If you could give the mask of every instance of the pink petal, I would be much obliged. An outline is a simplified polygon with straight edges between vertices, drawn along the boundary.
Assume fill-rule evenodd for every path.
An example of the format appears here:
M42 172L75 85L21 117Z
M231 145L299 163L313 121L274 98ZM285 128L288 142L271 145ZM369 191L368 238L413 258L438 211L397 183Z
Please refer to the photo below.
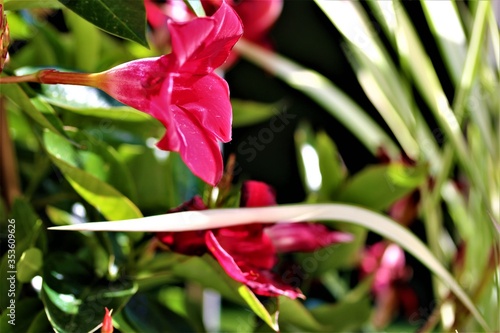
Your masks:
M241 193L241 202L240 206L245 207L260 207L271 206L276 205L275 191L272 187L267 184L263 182L257 181L247 181L243 183Z
M165 24L166 24L167 19L165 15L158 5L156 4L151 0L146 0L144 1L147 17L147 19L151 26L156 29L160 28Z
M181 75L175 79L172 95L172 103L189 112L196 118L206 131L210 133L223 142L231 141L232 107L229 98L229 89L226 81L215 74L212 73L204 76Z
M276 252L274 247L269 237L264 233L262 224L252 224L215 230L214 233L219 243L235 261L239 266L244 265L265 270L271 270L277 261Z
M265 233L270 237L278 253L294 252L298 251L305 252L311 252L335 243L344 242L349 242L353 240L352 235L345 233L332 231L322 224L314 223L279 223L265 229Z
M172 105L171 110L175 123L168 127L167 134L156 144L160 149L178 151L186 164L192 172L210 185L214 186L220 181L223 171L223 163L221 153L217 141L210 132L207 131L199 121L188 111Z
M243 271L237 264L231 255L220 245L212 231L207 231L205 237L206 243L208 248L229 276L235 280L244 284L251 288L257 294L265 296L277 296L281 295L289 297L293 299L304 296L299 291L278 281L270 272L262 270L256 270L243 266Z
M177 66L176 70L180 72L198 74L205 74L210 73L224 63L228 57L231 50L234 45L241 36L243 32L241 21L233 9L229 6L223 3L217 12L211 17L199 18L185 23L169 22L169 29L171 36L172 47Z

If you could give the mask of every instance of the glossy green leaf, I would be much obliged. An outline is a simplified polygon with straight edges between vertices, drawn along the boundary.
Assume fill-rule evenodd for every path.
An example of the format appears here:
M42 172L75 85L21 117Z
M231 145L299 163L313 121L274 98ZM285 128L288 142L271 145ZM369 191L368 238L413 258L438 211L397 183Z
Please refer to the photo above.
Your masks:
M427 169L425 166L409 167L399 163L391 163L393 164L371 166L366 168L355 175L346 183L339 195L338 200L345 202L356 203L377 210L382 210L387 208L398 199L409 193L425 181L427 173Z
M327 304L321 305L312 309L311 313L317 321L333 330L341 332L342 331L352 332L360 328L367 323L371 315L371 311L370 288L372 283L372 279L364 279L356 288L351 291L339 302L332 304Z
M171 208L173 208L190 199L195 195L199 195L203 192L204 184L200 179L193 175L191 171L186 167L179 154L170 152L161 151L155 148L151 148L139 145L121 145L119 149L119 154L129 169L130 173L134 175L133 180L137 189L137 205L143 209L164 212Z
M233 126L237 127L254 125L270 119L278 113L279 108L283 106L279 103L268 104L251 101L240 100L236 99L232 99L231 102L233 113Z
M64 133L62 129L62 124L52 109L46 104L41 101L35 99L31 100L18 84L8 84L6 85L2 85L1 89L2 95L6 96L10 102L16 105L30 117L40 125L45 128L57 133Z
M190 280L196 281L205 287L213 289L221 293L225 297L239 304L245 304L270 327L278 332L277 318L269 313L265 307L248 287L230 278L227 274L213 257L209 255L205 255L202 257L194 257L190 258L183 263L173 267L173 271L178 275Z
M41 250L37 248L33 247L23 252L19 261L17 264L17 277L20 282L26 283L30 281L33 277L39 273L43 265L43 255Z
M288 298L284 297L279 297L280 315L280 323L285 322L293 325L307 332L318 332L325 331L326 328L314 318L310 312L303 304L300 300L292 300Z
M65 177L75 190L79 194L86 200L100 211L107 219L111 220L133 218L141 217L142 215L138 208L126 197L112 186L104 182L97 177L77 167L82 163L81 159L70 144L66 140L59 136L47 131L44 134L44 143L47 150L52 161L61 171Z
M145 9L143 1L127 0L120 1L110 0L58 0L68 8L85 19L108 33L137 42L143 46L148 47L148 45L145 34L146 28L146 20Z
M44 268L44 280L41 295L50 321L55 330L59 332L88 332L102 322L105 307L117 311L137 292L137 286L129 280L123 278L116 281L109 281L96 278L93 274L92 269L68 253L54 253L48 258Z
M47 206L45 211L47 215L53 224L58 225L66 225L78 223L82 223L83 222L80 217L78 217L72 214L58 208L48 205L50 206Z
M133 297L127 304L120 314L119 318L120 329L123 329L125 325L137 332L163 332L167 333L188 332L194 332L192 325L193 319L180 315L161 304L154 295L141 293Z
M79 144L81 149L78 150L82 168L96 177L110 185L135 202L136 194L136 190L133 183L131 174L119 156L115 149L108 145L98 137L84 131L79 131L74 130L66 132L72 139Z
M65 85L41 85L41 89L42 97L52 104L82 115L90 116L134 122L135 121L143 121L151 117L132 108L123 105L112 98L97 88L83 86Z

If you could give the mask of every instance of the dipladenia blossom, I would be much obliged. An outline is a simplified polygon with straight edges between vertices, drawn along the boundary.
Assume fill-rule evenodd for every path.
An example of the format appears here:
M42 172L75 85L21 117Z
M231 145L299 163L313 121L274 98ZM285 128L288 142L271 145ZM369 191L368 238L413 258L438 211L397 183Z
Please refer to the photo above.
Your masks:
M123 64L101 73L91 74L60 72L53 70L45 70L22 77L2 78L1 83L34 82L50 84L63 84L84 85L99 88L121 102L148 114L159 120L166 127L166 133L157 144L160 149L179 152L183 160L193 173L211 185L216 185L222 176L223 164L218 142L227 142L231 140L232 111L227 82L213 72L226 61L232 48L243 33L242 25L238 16L230 6L222 3L219 9L210 17L203 17L180 23L168 20L168 27L171 36L172 52L164 56L136 60Z
M207 14L214 13L225 2L233 8L241 19L244 27L244 32L243 37L248 40L266 47L270 44L268 41L267 35L272 27L279 17L281 13L283 5L283 0L200 0ZM185 22L196 18L196 16L183 1L175 0L167 0L160 5L150 0L145 0L145 4L148 22L154 31L152 39L155 45L161 50L169 47L170 41L170 34L168 29L166 29L168 20L171 19L177 22ZM233 52L225 65L226 67L233 63L237 57Z
M345 234L328 230L325 226L311 223L280 223L275 225L261 224L260 223L217 229L173 233L173 232L158 233L157 237L174 251L184 254L193 255L212 254L231 278L248 286L254 293L264 296L276 296L283 295L291 298L304 297L300 290L286 284L275 274L271 270L277 264L277 252L302 251L313 251L340 241L350 241L352 236ZM247 181L243 186L240 206L245 207L258 207L276 205L274 191L265 183L254 181ZM196 197L170 212L192 210L203 210L207 208L200 197ZM272 231L277 227L279 231Z
M237 14L227 5L223 4L212 17L198 18L185 23L168 22L172 45L172 53L161 57L134 61L116 67L99 75L99 87L121 102L152 115L165 125L167 132L157 145L160 149L179 152L183 160L194 173L208 183L214 185L219 181L222 175L223 165L218 141L227 142L231 140L232 113L227 82L212 71L224 63L234 45L242 34L242 26Z

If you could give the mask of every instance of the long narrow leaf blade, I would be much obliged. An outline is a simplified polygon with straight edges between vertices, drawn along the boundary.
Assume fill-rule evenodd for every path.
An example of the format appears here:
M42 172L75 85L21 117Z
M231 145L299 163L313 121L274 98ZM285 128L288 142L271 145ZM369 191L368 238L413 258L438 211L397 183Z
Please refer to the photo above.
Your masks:
M316 204L312 205L286 205L274 207L226 209L218 209L202 211L194 211L175 213L122 221L110 222L100 222L49 228L53 230L133 231L170 231L174 232L192 230L208 229L255 223L273 223L277 221L296 222L326 220L337 220L367 228L394 242L423 263L431 271L439 277L450 288L469 310L486 331L491 331L481 314L468 296L453 277L434 256L422 241L401 225L382 215L363 208L341 204Z

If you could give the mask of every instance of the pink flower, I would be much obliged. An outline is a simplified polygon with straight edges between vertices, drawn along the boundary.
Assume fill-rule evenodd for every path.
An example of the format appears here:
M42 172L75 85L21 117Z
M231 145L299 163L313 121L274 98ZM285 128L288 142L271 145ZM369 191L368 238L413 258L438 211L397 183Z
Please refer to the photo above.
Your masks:
M157 234L157 237L174 251L190 255L199 255L210 252L218 261L230 277L248 286L257 294L265 296L276 296L283 295L291 298L304 297L300 291L282 282L280 278L271 271L278 261L277 253L283 251L313 251L321 247L328 246L334 242L350 240L348 236L335 232L329 231L326 227L314 224L302 223L298 224L285 223L274 225L254 224L216 229L174 233L170 232ZM241 199L241 206L248 207L275 205L274 191L265 183L254 181L244 182ZM207 209L199 196L171 211L200 210ZM312 236L324 239L324 241L313 240ZM273 232L274 227L280 229ZM297 227L299 232L294 231Z
M156 117L168 129L157 145L160 149L179 152L182 158L193 173L214 186L222 176L223 166L218 141L227 142L231 140L231 132L232 114L227 83L212 71L224 63L234 45L242 33L241 23L237 15L229 6L222 4L219 10L211 17L198 18L185 23L168 22L172 43L172 53L156 58L144 59L128 62L96 75L97 86L121 102Z
M376 309L373 318L373 324L378 328L386 326L400 305L402 306L408 316L415 312L418 306L418 300L414 290L409 287L406 283L410 279L412 272L410 268L406 266L404 251L397 244L388 244L384 242L380 242L373 245L366 250L361 263L361 275L365 276L370 274L374 274L372 289L376 302Z
M267 35L281 13L283 5L283 0L202 0L203 7L208 14L214 13L219 7L226 3L232 7L237 13L241 19L244 27L243 37L253 42L266 47L270 44L267 39ZM169 18L178 22L185 22L196 18L184 2L177 0L166 0L165 4L159 5L150 0L145 0L147 19L154 31L152 35L154 44L161 50L168 47L170 40L169 32L166 28L166 23ZM228 67L237 59L237 55L232 53L224 67Z

